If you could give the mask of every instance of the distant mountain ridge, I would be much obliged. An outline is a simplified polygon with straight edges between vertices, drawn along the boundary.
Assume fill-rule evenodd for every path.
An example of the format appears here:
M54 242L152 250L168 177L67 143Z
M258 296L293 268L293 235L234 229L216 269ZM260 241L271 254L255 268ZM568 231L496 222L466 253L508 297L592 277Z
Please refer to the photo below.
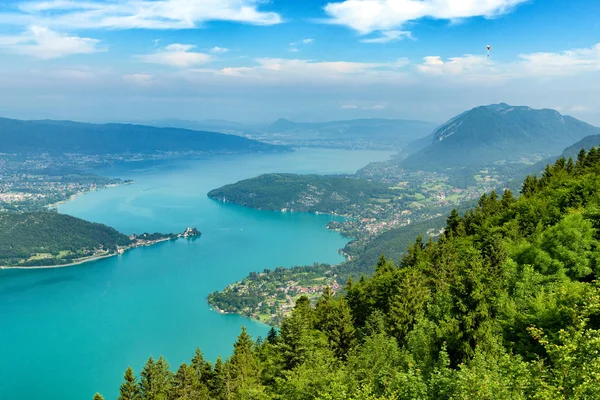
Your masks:
M570 157L576 158L579 152L583 149L587 151L594 147L600 146L600 132L599 134L587 136L578 142L569 147L565 149L561 156L562 156L568 159Z
M560 154L567 146L589 135L600 134L600 129L569 116L565 116L554 110L547 109L537 110L524 106L511 106L505 103L480 106L456 116L435 130L432 135L432 142L426 147L402 161L402 165L408 168L440 168L484 165L502 161L516 161L535 154L543 157Z
M423 121L395 119L359 119L324 122L296 122L281 118L265 129L265 134L284 140L302 142L311 142L316 145L321 144L333 145L336 141L340 144L365 143L399 149L413 140L424 137L436 128L437 124Z
M94 124L66 121L43 120L37 121L28 121L0 118L0 152L9 153L39 153L62 154L66 153L99 154L144 153L169 152L241 153L260 152L277 152L292 151L286 147L268 144L235 135L203 131L198 131L175 128L161 128L141 125L121 124Z

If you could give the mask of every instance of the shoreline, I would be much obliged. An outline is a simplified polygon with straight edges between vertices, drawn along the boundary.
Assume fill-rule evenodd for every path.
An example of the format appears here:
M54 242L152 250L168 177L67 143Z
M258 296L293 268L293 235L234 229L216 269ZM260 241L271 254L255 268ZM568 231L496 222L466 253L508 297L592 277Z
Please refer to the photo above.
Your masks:
M120 186L133 183L122 183L108 184L99 188L98 187L94 189L81 191L71 195L66 199L53 203L44 206L45 208L50 209L56 209L60 206L70 202L74 200L78 197L83 195L97 191Z
M115 252L117 253L106 254L99 256L92 256L88 258L78 260L68 264L47 265L41 266L0 266L0 270L7 270L16 269L20 270L37 269L48 269L63 268L81 265L87 263L121 255L127 252L136 248L143 247L150 247L157 244L164 242L181 238L182 237L176 237L174 238L164 238L148 244L142 244L123 249L123 253Z

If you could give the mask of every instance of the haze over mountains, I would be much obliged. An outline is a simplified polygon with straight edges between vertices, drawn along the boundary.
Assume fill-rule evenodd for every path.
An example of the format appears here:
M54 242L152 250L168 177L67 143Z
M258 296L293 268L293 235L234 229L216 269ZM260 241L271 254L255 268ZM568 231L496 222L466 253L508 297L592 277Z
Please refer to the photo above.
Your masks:
M0 153L39 153L62 154L67 153L98 154L144 153L167 152L243 153L254 152L270 152L291 151L287 147L271 145L235 135L203 131L197 131L174 128L160 128L140 125L120 124L94 124L65 121L44 120L40 121L25 121L0 118Z
M501 162L518 162L533 156L545 157L561 154L565 148L587 136L600 134L600 129L569 116L561 115L558 111L547 109L537 110L524 106L515 107L504 103L477 107L453 118L435 130L426 140L430 140L430 144L402 161L403 166L416 169L425 168L477 166ZM415 151L424 144L422 140L412 144Z
M265 130L266 134L275 136L284 144L309 144L315 146L319 145L327 147L363 146L396 149L400 149L408 143L429 134L437 125L430 122L412 120L390 119L362 119L313 123L303 123L295 122L285 119L279 119Z

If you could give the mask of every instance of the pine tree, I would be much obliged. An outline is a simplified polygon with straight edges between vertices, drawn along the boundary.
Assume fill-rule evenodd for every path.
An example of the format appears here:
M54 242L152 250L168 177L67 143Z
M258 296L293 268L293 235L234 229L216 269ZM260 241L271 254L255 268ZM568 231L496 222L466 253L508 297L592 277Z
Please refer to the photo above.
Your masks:
M250 393L258 394L265 391L260 382L261 370L259 362L254 353L254 344L245 327L243 326L237 340L234 345L234 351L228 363L229 380L232 392L243 398L247 398Z
M169 399L170 394L172 390L172 383L173 375L169 368L169 364L165 358L161 356L156 362L155 388L156 388L157 399L163 400Z
M96 393L93 398L93 400L104 400L103 396L101 394L97 393Z
M124 381L120 388L120 395L118 400L141 400L140 388L138 384L137 380L131 367L128 367L124 376Z
M203 354L198 347L192 360L191 365L198 377L199 381L205 384L205 385L209 385L209 383L212 379L213 373L211 363L205 360Z
M155 400L157 395L156 386L156 374L157 376L155 361L151 355L142 370L140 374L141 378L140 385L140 392L142 400Z
M226 399L226 376L225 367L221 357L219 356L215 363L214 372L209 386L211 393L211 398L218 399Z
M278 336L277 331L272 326L268 333L267 338L267 342L270 344L275 344L278 338Z
M327 286L317 304L315 310L315 328L326 334L330 346L337 358L345 359L348 353L355 343L355 330L352 321L350 310L345 300L339 299L334 299L332 290Z

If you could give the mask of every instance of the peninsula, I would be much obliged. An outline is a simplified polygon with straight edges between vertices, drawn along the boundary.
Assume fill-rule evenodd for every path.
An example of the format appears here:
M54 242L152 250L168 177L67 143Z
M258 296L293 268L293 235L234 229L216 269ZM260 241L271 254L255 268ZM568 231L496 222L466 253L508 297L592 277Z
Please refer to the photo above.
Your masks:
M80 264L120 254L137 247L153 245L165 241L181 238L195 238L202 235L196 228L188 227L183 233L146 233L127 236L108 226L101 224L89 222L81 219L51 211L45 212L19 213L0 213L0 269L17 268L49 268L62 267Z

